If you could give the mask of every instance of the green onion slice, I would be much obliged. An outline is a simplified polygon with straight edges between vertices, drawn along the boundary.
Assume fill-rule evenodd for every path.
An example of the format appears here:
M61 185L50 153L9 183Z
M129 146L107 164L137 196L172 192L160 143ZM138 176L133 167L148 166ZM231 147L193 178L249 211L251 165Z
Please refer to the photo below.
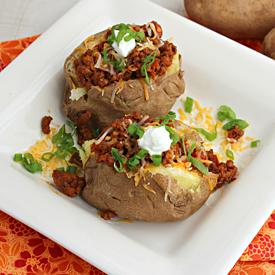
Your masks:
M19 153L14 155L14 159L13 160L17 162L22 160L22 155L23 154Z
M67 166L66 172L68 172L75 173L77 169L77 166Z
M161 126L163 126L167 124L173 124L175 120L176 116L176 114L174 112L170 111L169 112L167 115L161 117L157 117L156 120L156 121L161 120L162 120Z
M41 160L48 162L49 161L54 157L54 154L49 152L45 153L44 153L41 158Z
M144 133L144 132L136 122L134 122L127 128L127 132L132 135L138 135L140 139L141 137L142 139L142 137Z
M220 106L220 110L217 114L220 121L223 122L225 119L230 118L228 119L232 120L236 119L236 115L233 110L229 107L225 105L221 105L223 106Z
M98 137L101 133L101 129L99 128L95 130L92 130L93 137L96 139L97 137L98 139Z
M211 133L210 133L206 131L202 128L193 128L193 129L202 134L203 134L208 141L212 141L216 139L217 137L217 131L216 129L218 124L216 123L215 127L215 131Z
M242 130L249 126L250 125L243 120L239 119L235 119L233 120L232 120L229 122L223 125L222 127L224 130L228 130L233 129L237 124L239 127L239 129L243 129Z
M152 155L153 165L156 166L160 166L162 162L162 156L160 155Z
M193 157L191 155L196 147L196 145L197 144L193 143L190 148L188 155L188 161L192 163L194 167L195 167L204 174L207 175L208 175L209 171L207 167L199 161ZM184 148L185 154L186 152Z
M231 150L227 149L226 151L226 155L229 159L234 160L234 154Z
M103 55L103 59L106 63L107 61L108 63L109 57L107 53L107 49L105 48L101 53Z
M113 61L108 63L111 65L112 65L117 69L121 71L124 71L122 69L127 65L122 61Z
M34 173L37 171L43 171L42 166L42 164L36 160L34 160L33 155L29 153L25 153L24 156L23 158L22 156L22 162L24 166L29 172Z
M204 174L207 175L208 175L209 171L207 167L199 161L193 157L191 155L190 160L190 161L193 165L195 167Z
M188 97L186 98L185 107L185 112L190 113L192 112L193 106L193 102L194 100L192 98Z
M184 136L182 136L182 142L184 153L187 157L187 155L185 145Z
M251 142L251 147L253 148L257 147L259 142L260 142L260 140L256 140Z
M141 72L142 76L145 76L147 84L150 85L150 83L147 71L147 67L151 66L155 61L155 58L158 52L157 51L156 49L155 51L152 51L143 61L142 59ZM148 63L149 62L151 63Z
M139 163L141 158L143 158L148 154L148 150L144 149L140 150L137 154L130 158L127 164L129 169L132 170L134 170Z
M73 136L75 131L77 127L77 126L74 125L74 123L68 120L66 120L66 124L73 130L70 134L72 136Z
M179 136L172 128L166 125L165 124L165 129L169 132L170 136L170 139L172 139L172 141L171 145L175 145L179 140L180 137Z
M196 145L197 144L193 143L190 148L188 153L188 157L187 155L188 159L190 159L191 155L196 147Z
M123 168L123 165L122 164L126 163L127 160L121 156L118 150L114 148L112 148L111 151L111 153L115 161L114 162L114 167L119 173L122 172ZM119 167L117 167L116 162L119 162Z
M57 168L55 169L61 171L65 172L65 171L64 167L59 167L61 168Z
M66 149L58 149L54 154L56 158L60 159L64 159L65 161L66 156L67 158L68 152Z

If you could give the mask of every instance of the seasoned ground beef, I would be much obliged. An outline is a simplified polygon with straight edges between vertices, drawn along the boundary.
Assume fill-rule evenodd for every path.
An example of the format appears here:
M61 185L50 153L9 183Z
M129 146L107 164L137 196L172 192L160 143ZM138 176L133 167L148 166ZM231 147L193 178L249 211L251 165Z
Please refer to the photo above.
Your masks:
M148 35L146 24L140 27L136 26L132 27L137 31L142 30L146 36L145 41L152 40L154 45L156 46L155 49L148 47L142 50L137 50L143 46L139 45L133 50L132 50L124 61L126 66L120 70L109 64L109 62L114 62L119 61L117 56L110 53L114 51L110 46L106 48L107 39L111 32L112 31L108 31L105 38L106 40L96 46L92 49L88 49L81 57L80 60L75 60L74 62L76 75L79 82L82 87L86 87L88 89L92 86L98 86L102 88L120 80L126 81L130 79L145 78L141 71L142 61L154 51L157 51L155 60L151 66L147 67L148 76L154 79L158 76L165 74L168 67L172 65L173 58L177 51L177 47L168 41L162 42L161 40L162 34L162 30L160 26L157 22L153 21L157 35L153 40L154 34ZM109 59L108 62L104 61L104 56L102 53L105 47ZM100 64L97 64L98 60Z

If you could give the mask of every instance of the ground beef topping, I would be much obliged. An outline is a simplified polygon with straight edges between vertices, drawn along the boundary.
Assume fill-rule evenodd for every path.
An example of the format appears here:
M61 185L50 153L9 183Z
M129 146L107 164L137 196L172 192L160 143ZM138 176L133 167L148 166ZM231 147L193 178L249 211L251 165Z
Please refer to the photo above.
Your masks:
M135 49L130 52L126 58L119 58L117 54L111 46L107 43L107 39L111 33L110 29L107 33L105 37L106 40L97 45L93 49L89 49L81 56L80 60L76 59L74 61L76 75L81 86L88 89L92 86L97 86L103 88L111 84L122 80L126 81L130 79L145 78L144 74L141 69L143 60L154 52L156 52L154 62L146 68L148 76L154 79L166 73L167 68L171 66L174 55L177 53L177 48L172 42L161 40L162 34L162 28L157 22L153 21L150 25L136 26L132 26L132 29L137 32L143 32L145 35L145 39L141 43L137 42ZM150 47L143 47L150 42L152 43ZM120 67L123 63L124 67Z
M76 131L78 135L78 144L81 145L87 140L90 140L94 138L93 134L89 127L89 122L92 115L93 114L89 111L87 111L83 113L77 113L74 117L74 123L76 127L77 125Z
M129 115L120 120L116 120L111 126L104 129L98 138L99 142L96 142L91 145L91 152L95 152L95 158L97 162L103 161L110 165L114 165L115 160L111 152L114 147L126 161L120 165L127 169L127 163L130 159L141 151L138 145L138 136L129 134L126 129L132 124L135 123L139 124L143 118L143 127L156 126L162 121L157 121L153 118L149 117L144 121L144 118L139 113L135 112L131 116ZM231 159L225 163L219 162L217 157L214 153L212 149L206 152L205 150L197 146L192 153L191 156L203 163L208 167L209 172L219 175L217 188L220 188L223 184L231 182L238 170ZM187 156L190 149L191 144L189 144L186 138L184 139L186 156L183 147L182 140L181 137L176 144L170 146L170 149L162 153L162 166L171 165L179 163L188 163L188 158ZM148 153L143 159L143 163L152 163L152 158ZM142 167L142 160L138 165L138 167ZM172 129L174 124L169 124ZM192 164L192 169L197 169Z
M232 181L238 170L239 169L235 166L233 161L232 160L228 160L226 163L222 162L219 162L219 161L216 155L214 153L212 148L211 150L207 151L208 159L212 161L212 162L209 166L209 171L215 174L218 174L219 176L217 183L216 188L220 188L224 185L223 184L229 183Z
M60 191L67 195L71 197L75 197L76 196L81 192L85 185L85 181L83 177L78 177L75 173L67 172L56 170L54 170L52 175L54 182L54 184L60 187Z
M91 145L91 152L94 152L96 161L99 162L104 161L109 165L113 165L115 160L111 153L112 149L113 148L117 149L121 156L128 162L130 158L139 153L142 149L138 147L138 143L137 141L139 137L136 135L133 136L127 132L127 129L133 122L140 123L143 118L138 112L134 112L131 116L129 115L120 120L116 120L110 127L103 129L101 135L97 138L100 140L102 135L105 138L99 143L96 142ZM184 153L182 142L181 138L175 145L171 145L170 149L162 153L162 164L165 165L188 161L187 157ZM199 159L206 160L208 159L206 153L203 153L201 149L196 148L192 154L193 157ZM155 118L148 117L141 126L146 127L155 125L156 126L163 121L156 122ZM148 154L144 158L145 163L152 163L152 157ZM190 147L185 138L185 149L188 155ZM126 163L122 166L127 167ZM173 127L173 124L168 124L172 127ZM108 134L104 136L106 131Z
M241 128L240 130L238 125L235 125L233 129L227 130L228 134L228 138L231 139L233 139L237 141L240 138L244 135L244 132Z
M41 122L42 126L41 124L42 128L42 132L45 134L50 134L50 124L53 119L51 116L44 116L42 119L42 124Z

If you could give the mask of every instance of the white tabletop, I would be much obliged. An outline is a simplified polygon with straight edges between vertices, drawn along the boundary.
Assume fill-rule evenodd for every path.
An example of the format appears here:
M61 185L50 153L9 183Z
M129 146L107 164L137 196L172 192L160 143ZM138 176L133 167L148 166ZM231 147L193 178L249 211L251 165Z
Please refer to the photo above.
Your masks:
M0 0L0 42L32 36L42 33L46 30L61 17L80 0ZM183 0L149 0L158 4L179 14L184 14L184 9Z

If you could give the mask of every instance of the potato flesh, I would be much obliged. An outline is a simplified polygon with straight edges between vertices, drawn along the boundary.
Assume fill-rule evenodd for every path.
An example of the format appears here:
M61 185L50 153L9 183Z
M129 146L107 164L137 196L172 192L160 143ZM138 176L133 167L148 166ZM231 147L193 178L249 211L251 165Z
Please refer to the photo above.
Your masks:
M195 171L185 169L184 167L166 166L161 165L157 167L152 166L154 165L150 165L144 169L150 171L153 175L158 173L162 174L166 176L169 176L174 179L177 180L177 185L181 187L183 189L188 189L191 191L199 191L199 188L202 181L202 178L200 174Z

